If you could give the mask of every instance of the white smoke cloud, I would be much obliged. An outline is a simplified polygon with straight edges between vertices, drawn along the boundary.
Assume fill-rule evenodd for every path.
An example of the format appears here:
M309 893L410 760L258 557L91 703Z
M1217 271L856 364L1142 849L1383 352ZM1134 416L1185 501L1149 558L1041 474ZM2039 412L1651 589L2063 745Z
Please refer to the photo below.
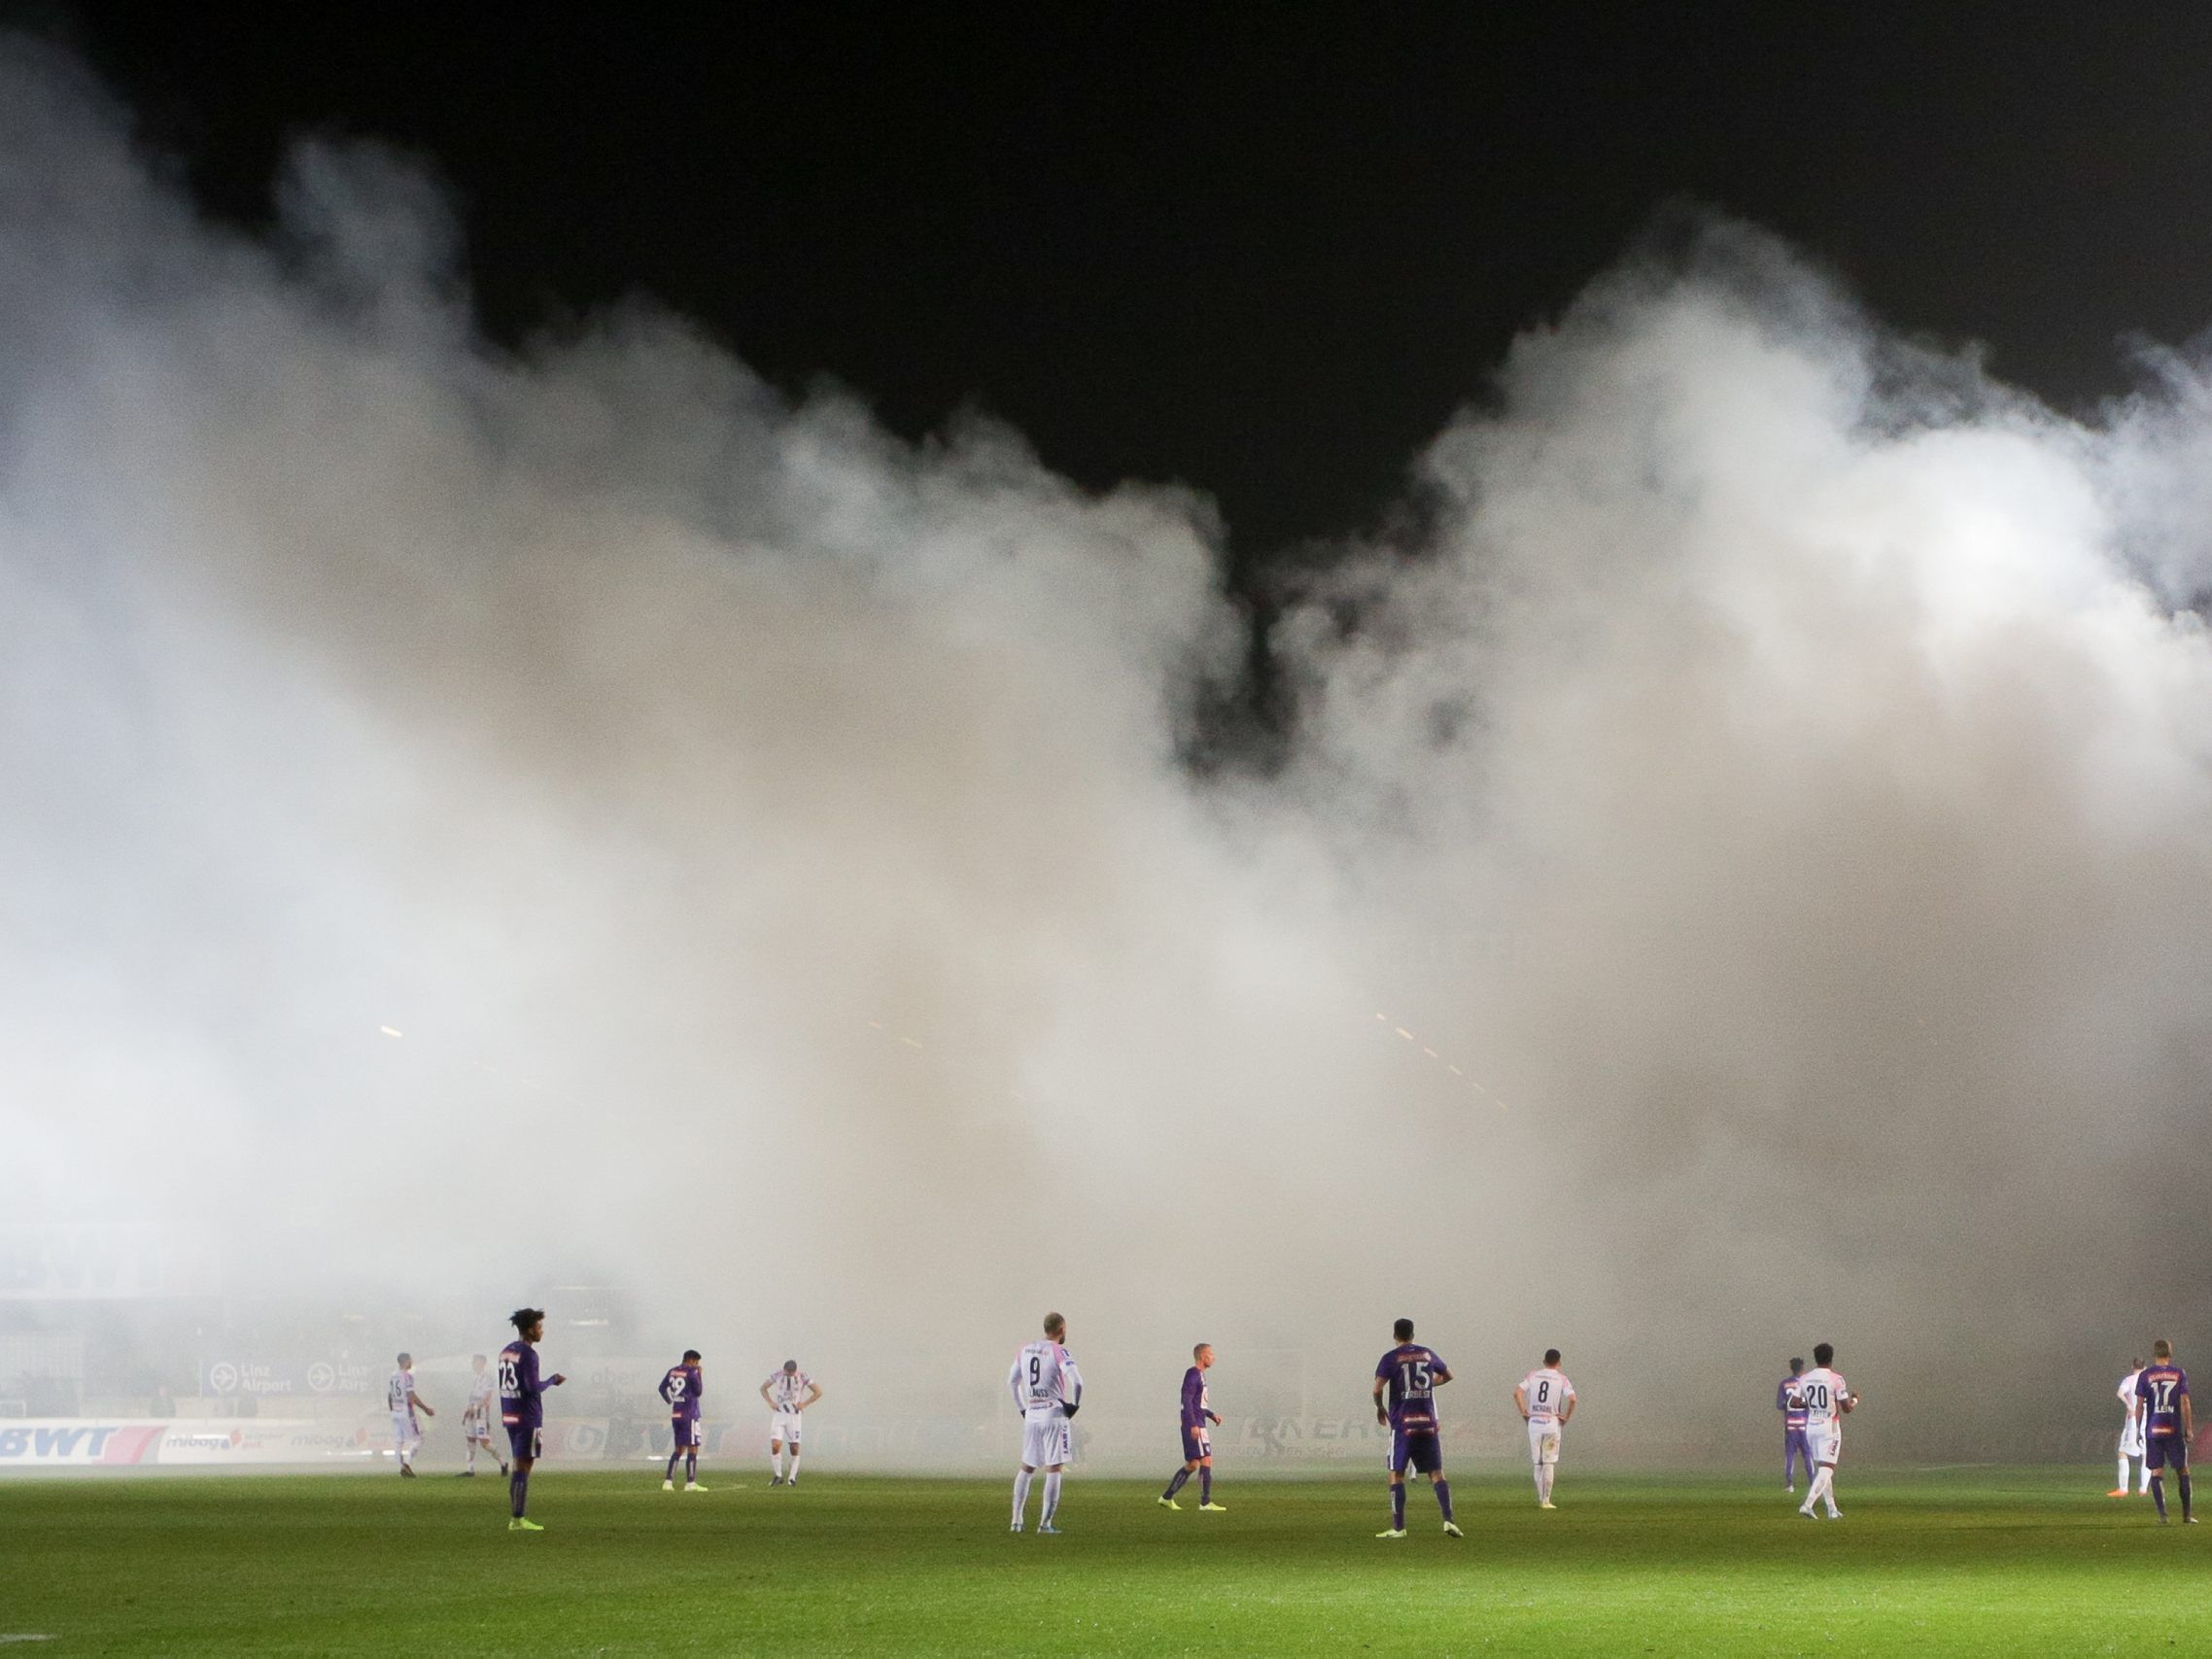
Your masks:
M1364 1396L1360 1365L1401 1311L1501 1402L1528 1349L1558 1340L1615 1426L1696 1438L1739 1423L1775 1359L1826 1333L1886 1377L1932 1376L1966 1342L2021 1366L2059 1355L2046 1409L2187 1297L2138 1271L2195 1175L2186 1137L2202 1094L2207 649L2181 598L2202 590L2206 405L2186 366L2093 429L1988 383L1974 363L1896 342L1755 231L1713 225L1684 254L1636 258L1514 349L1487 407L1454 422L1420 463L1434 524L1413 548L1347 549L1274 639L1302 693L1296 744L1279 777L1197 780L1177 758L1197 686L1236 661L1209 503L1180 489L1079 493L986 420L910 446L834 392L790 405L681 321L640 304L510 358L472 334L451 222L419 168L373 147L303 147L265 243L199 224L78 70L20 44L0 55L0 1029L9 1083L7 1207L39 1218L122 1213L223 1245L255 1288L385 1287L494 1321L550 1276L622 1284L655 1332L762 1366L798 1346L852 1410L968 1410L1047 1304L1064 1305L1105 1399L1167 1386L1190 1340L1314 1356L1328 1395Z

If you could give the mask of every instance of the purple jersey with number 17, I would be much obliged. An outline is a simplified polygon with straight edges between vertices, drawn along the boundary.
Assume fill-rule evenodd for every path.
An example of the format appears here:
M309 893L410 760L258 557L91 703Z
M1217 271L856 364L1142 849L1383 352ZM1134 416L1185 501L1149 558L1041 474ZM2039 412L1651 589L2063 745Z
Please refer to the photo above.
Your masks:
M1413 1434L1434 1434L1437 1424L1434 1403L1434 1374L1449 1370L1438 1355L1426 1346L1410 1343L1392 1348L1379 1360L1374 1376L1385 1381L1388 1417L1393 1430Z
M2138 1374L2135 1393L2144 1405L2143 1420L2146 1435L2156 1438L2178 1437L2182 1432L2182 1401L2189 1397L2188 1374L2181 1368L2168 1363L2152 1365Z

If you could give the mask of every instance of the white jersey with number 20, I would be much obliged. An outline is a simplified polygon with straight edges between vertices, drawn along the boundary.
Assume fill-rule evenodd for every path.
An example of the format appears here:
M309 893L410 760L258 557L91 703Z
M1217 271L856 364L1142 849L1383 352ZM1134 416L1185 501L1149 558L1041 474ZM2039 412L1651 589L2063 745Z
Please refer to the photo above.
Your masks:
M1790 1394L1807 1412L1807 1430L1834 1430L1839 1423L1843 1400L1849 1395L1849 1386L1841 1375L1826 1367L1818 1367L1805 1373L1795 1380Z

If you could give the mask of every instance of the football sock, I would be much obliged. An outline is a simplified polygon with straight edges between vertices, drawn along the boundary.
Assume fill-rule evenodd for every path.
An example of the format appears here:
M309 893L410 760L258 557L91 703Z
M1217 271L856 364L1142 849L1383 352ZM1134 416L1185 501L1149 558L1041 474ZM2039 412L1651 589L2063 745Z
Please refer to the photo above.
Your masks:
M1013 1523L1018 1526L1022 1523L1034 1471L1020 1469L1015 1475L1013 1491Z
M1532 1466L1532 1478L1540 1502L1544 1497L1544 1467L1539 1460Z
M1831 1471L1825 1468L1820 1468L1816 1471L1810 1487L1806 1503L1807 1507L1819 1501L1828 1493L1831 1480Z
M799 1450L795 1447L791 1450L788 1473L786 1477L787 1483L795 1482L799 1470L800 1455Z
M2151 1479L2151 1491L2159 1515L2162 1520L2166 1515L2166 1507L2162 1475L2154 1473Z
M2179 1472L2177 1477L2182 1510L2185 1519L2192 1514L2192 1485L2190 1473L2185 1469Z
M526 1509L529 1472L517 1467L510 1475L510 1504L512 1517L520 1518L524 1516Z
M1212 1477L1210 1466L1201 1466L1200 1473L1201 1499L1201 1503L1210 1503L1211 1499L1211 1483Z
M1173 1499L1187 1482L1190 1476L1190 1469L1183 1468L1177 1468L1162 1495L1165 1499Z
M681 1453L676 1450L673 1450L666 1468L664 1478L672 1481L675 1469L675 1466Z
M475 1440L467 1441L466 1452L466 1469L467 1472L473 1473L477 1449Z
M1548 1503L1551 1498L1554 1475L1554 1466L1548 1465L1539 1466L1538 1486L1540 1501Z
M773 1476L778 1479L782 1478L782 1462L780 1453L773 1450L770 1455L770 1465Z
M1405 1495L1404 1485L1400 1482L1391 1486L1392 1519L1393 1530L1404 1530Z
M1450 1523L1454 1518L1452 1501L1448 1481L1439 1480L1434 1483L1434 1492L1441 1513L1442 1519Z
M685 1455L685 1465L687 1481L695 1481L697 1470L697 1455L696 1450L688 1450Z
M2118 1459L2118 1475L2115 1487L2124 1493L2130 1484L2130 1473L2128 1466L2128 1460L2125 1455Z
M1062 1477L1059 1472L1047 1472L1041 1524L1051 1524L1056 1515Z

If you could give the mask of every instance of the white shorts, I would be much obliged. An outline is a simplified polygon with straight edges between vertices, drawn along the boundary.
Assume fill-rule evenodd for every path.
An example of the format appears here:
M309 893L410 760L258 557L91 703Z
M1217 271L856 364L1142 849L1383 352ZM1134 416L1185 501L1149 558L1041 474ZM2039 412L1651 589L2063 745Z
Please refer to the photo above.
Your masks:
M465 1440L491 1440L496 1418L489 1407L468 1406L465 1409L462 1421Z
M1842 1437L1840 1422L1824 1425L1809 1425L1806 1432L1808 1447L1815 1465L1836 1465L1840 1460Z
M2139 1457L2146 1455L2141 1421L2131 1420L2124 1424L2120 1439L2120 1454L2128 1457Z
M1561 1425L1555 1420L1545 1424L1532 1419L1527 1425L1533 1463L1553 1464L1558 1463L1561 1435Z
M801 1441L801 1412L772 1412L771 1438L796 1447Z
M1054 1411L1024 1414L1021 1463L1031 1469L1047 1469L1071 1462L1071 1425L1064 1416Z
M396 1449L411 1450L420 1445L423 1437L419 1423L407 1412L395 1412L392 1417Z

